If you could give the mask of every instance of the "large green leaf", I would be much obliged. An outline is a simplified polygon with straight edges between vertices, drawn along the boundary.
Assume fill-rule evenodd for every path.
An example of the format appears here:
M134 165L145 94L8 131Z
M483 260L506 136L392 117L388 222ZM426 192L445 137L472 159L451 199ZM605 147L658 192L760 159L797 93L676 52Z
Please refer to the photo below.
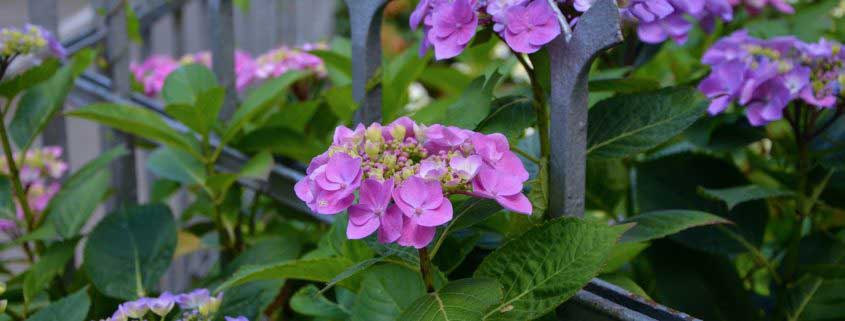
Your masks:
M630 156L647 150L676 136L702 116L707 106L706 100L693 88L679 87L641 94L621 95L600 102L589 111L588 141L588 156L599 158L617 158Z
M165 110L170 116L184 124L201 135L207 135L212 129L217 122L218 115L225 99L225 90L220 87L215 87L199 94L195 105L181 104L170 104L165 107Z
M352 63L350 58L334 51L320 50L313 50L308 53L310 53L321 58L326 67L328 75L334 86L345 86L351 82L351 77Z
M771 198L789 196L794 194L789 191L765 187L757 185L748 185L744 186L720 189L713 189L701 188L700 191L704 196L725 202L728 208L731 209L737 205L748 201Z
M327 282L354 264L346 258L338 257L330 258L305 259L280 263L276 264L246 266L240 269L230 278L218 287L216 291L224 291L229 288L252 281L286 279L297 279L321 282ZM338 284L342 286L352 286L353 280L349 279Z
M298 313L309 316L325 318L331 320L349 320L349 312L343 306L331 301L321 294L315 285L310 284L297 291L290 300L291 309Z
M363 278L362 284L351 313L353 321L378 321L411 320L397 317L418 298L425 294L425 286L419 273L394 264L387 264L373 267L367 270Z
M308 73L302 72L288 72L277 78L268 81L251 91L243 103L232 116L222 136L222 142L227 143L250 122L259 115L262 115L287 93L287 90L290 85L308 75Z
M625 221L625 223L636 223L636 225L625 233L620 241L625 242L643 242L668 236L690 228L709 225L720 224L731 224L733 223L723 218L709 213L690 210L665 210L640 214Z
M47 216L52 222L58 234L65 238L69 238L78 234L96 208L108 193L110 173L107 166L111 161L129 154L125 147L119 146L101 155L87 164L65 181L60 191L51 199L47 209Z
M23 291L25 301L31 303L38 293L46 288L53 278L61 274L65 269L68 262L73 258L74 252L78 239L74 240L61 242L55 244L48 248L35 264L31 266L24 279Z
M145 296L158 284L160 278L170 265L176 247L177 233L173 215L167 206L161 205L145 205L120 209L107 215L90 234L84 251L84 268L90 278L99 291L109 296L124 299L132 299Z
M533 108L531 99L527 97L517 96L507 96L493 101L490 113L487 117L478 124L476 130L483 133L500 133L505 135L509 141L517 141L524 133L526 128L533 126L536 121L536 114Z
M845 309L842 308L842 303L845 298L845 279L825 279L809 276L802 279L786 291L787 299L785 309L785 316L787 321L817 321L840 320L845 319Z
M628 242L626 243L617 243L611 251L605 265L602 269L602 273L610 273L620 269L621 268L636 257L650 245L648 242Z
M484 320L528 320L540 317L554 309L572 296L598 274L615 243L628 226L611 226L601 223L572 218L564 218L552 221L528 231L521 237L506 244L485 258L474 274L475 278L492 278L498 280L504 287L504 301L486 315Z
M457 101L449 106L446 111L446 118L443 120L445 125L451 125L463 128L475 128L491 113L491 103L493 99L493 91L503 76L498 71L494 71L489 77L481 76L475 79Z
M163 120L161 116L152 111L140 107L106 103L95 104L68 112L68 115L97 122L117 130L125 132L188 152L194 155L199 156L195 146L195 142L189 137L173 129Z
M187 105L192 106L197 105L202 95L215 88L220 86L213 72L203 65L199 64L190 64L181 67L171 73L167 78L162 89L162 97L168 105Z
M703 320L728 321L754 321L759 319L757 309L751 302L752 294L746 289L734 263L725 256L712 254L684 247L676 242L664 240L657 240L644 252L652 270L653 281L648 285L650 295L657 301L677 310L682 311Z
M88 296L86 287L71 295L62 299L52 303L29 318L25 321L85 321L91 304L91 300Z
M236 145L242 150L259 152L262 151L269 151L303 162L307 162L315 156L325 151L325 143L316 139L286 128L278 127L264 127L248 133Z
M267 306L272 303L279 293L280 289L284 285L284 280L266 280L268 281L253 282L247 283L227 290L223 298L220 309L213 321L225 321L224 316L243 316L250 320L259 320L262 313Z
M406 50L385 66L383 89L383 121L386 123L392 121L400 115L401 109L407 103L408 97L408 87L422 74L431 58L431 54L420 57L417 50Z
M633 93L656 90L660 88L660 83L654 79L648 78L614 78L612 79L598 79L589 81L589 90L592 92L611 92L628 94Z
M502 285L492 279L474 278L472 279L464 279L451 282L437 292L428 294L416 300L409 308L405 310L397 320L410 321L447 321L451 320L478 321L486 319L489 315L502 315L501 311L490 309L502 301Z
M273 169L274 162L272 154L268 152L261 152L253 157L240 169L239 177L263 180L268 180L271 170Z
M0 95L7 99L14 97L22 91L27 89L49 79L60 68L60 62L56 59L48 59L40 64L27 70L11 79L0 83Z
M52 118L63 108L65 99L73 86L75 78L93 61L94 55L92 51L83 51L76 55L71 62L60 69L47 80L31 88L25 92L19 102L15 113L9 126L9 134L16 145L21 149L27 149Z
M202 162L188 154L182 151L165 146L159 148L149 155L147 166L148 169L158 176L190 185L204 184L206 180L205 172Z
M731 254L741 253L748 250L747 245L730 235L723 233L722 229L729 229L755 247L761 243L769 215L767 205L762 201L751 201L740 204L729 210L722 203L702 197L698 191L699 187L716 189L748 185L748 180L732 163L705 155L684 153L668 156L638 164L636 168L636 180L632 186L635 192L635 213L643 213L666 210L683 209L698 211L713 214L735 223L734 225L706 226L687 230L671 236L672 240L680 241L686 246L714 253Z

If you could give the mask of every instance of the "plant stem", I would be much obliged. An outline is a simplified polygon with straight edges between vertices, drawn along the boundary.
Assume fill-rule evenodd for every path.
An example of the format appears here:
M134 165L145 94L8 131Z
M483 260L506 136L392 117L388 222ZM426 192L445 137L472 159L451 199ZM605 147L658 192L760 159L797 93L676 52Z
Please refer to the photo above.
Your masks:
M434 293L433 279L432 275L430 258L428 252L427 248L424 247L418 250L419 256L420 272L426 285L427 293Z
M788 243L785 259L784 278L787 282L793 281L797 267L804 222L809 216L812 208L812 204L808 205L806 193L809 179L809 172L810 171L808 142L811 137L807 134L812 132L813 124L809 121L816 117L812 115L808 115L808 109L806 106L794 105L796 116L792 119L798 158L796 173L797 178L796 195L796 219Z
M522 54L514 52L514 54L519 62L527 72L529 76L532 91L533 101L533 106L536 114L537 122L538 134L540 142L541 158L548 159L550 155L550 138L549 111L544 90L539 82L535 71Z
M24 213L28 231L33 231L34 217L29 206L25 191L20 179L20 175L13 153L9 139L7 130L4 119L0 119L0 138L7 162L15 194ZM0 114L3 118L10 107L13 99L9 99Z

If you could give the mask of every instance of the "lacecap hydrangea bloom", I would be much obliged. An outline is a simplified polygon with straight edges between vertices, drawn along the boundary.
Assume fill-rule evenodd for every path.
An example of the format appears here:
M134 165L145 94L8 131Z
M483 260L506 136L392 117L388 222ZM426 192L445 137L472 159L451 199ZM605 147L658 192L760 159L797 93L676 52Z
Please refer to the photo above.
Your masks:
M66 58L66 50L52 33L42 27L28 24L21 29L10 27L0 29L0 60L7 59L14 57L33 54L38 55L45 52L60 59Z
M568 21L570 27L577 27L578 17L592 6L596 0L421 0L410 16L410 25L412 29L422 28L424 35L420 48L421 54L433 47L436 59L445 59L457 56L465 49L475 34L479 27L490 27L517 53L532 53L537 51L561 34L564 26L561 22ZM631 0L621 9L623 16L639 22L638 33L641 40L650 43L658 43L670 38L683 43L693 25L689 18L699 20L705 28L710 28L717 19L728 21L733 19L733 10L729 0Z
M386 126L375 123L367 127L359 124L354 130L340 125L335 131L332 144L326 152L314 158L306 169L306 176L295 185L295 194L315 212L329 215L348 211L347 237L351 239L362 239L376 232L379 242L424 248L432 241L437 227L448 223L453 217L453 207L448 196L454 194L462 194L494 200L510 211L530 215L532 211L532 204L522 192L523 186L529 175L521 161L510 149L507 139L501 134L484 134L455 127L436 124L429 126L418 124L409 118L403 117Z
M214 318L222 303L223 293L213 296L208 289L198 289L188 293L174 295L168 291L155 298L141 298L137 300L122 303L111 317L101 321L132 321L155 320L194 321L210 321ZM225 321L250 321L244 317L232 317L226 316Z
M49 202L61 188L59 180L66 172L69 166L61 159L62 151L61 147L44 147L40 149L29 150L23 158L22 164L18 164L21 182L26 192L27 199L31 212L38 217L46 209ZM18 231L18 222L22 222L26 219L24 210L15 199L15 218L3 217L0 213L0 231L7 233L14 233ZM9 175L9 170L6 158L0 158L0 174ZM15 152L14 158L19 161L20 155Z
M269 79L278 77L289 71L312 71L319 77L323 77L327 74L322 59L307 52L324 46L308 44L300 48L279 47L255 58L245 51L236 50L234 58L235 66L235 80L236 90L242 91L248 87ZM140 63L134 62L129 66L134 78L142 87L145 95L152 97L159 95L168 76L175 70L184 65L196 63L211 67L212 63L212 57L210 52L205 51L197 53L185 55L178 59L163 55L152 55Z
M732 5L736 6L740 5L744 5L747 11L752 14L758 14L764 10L768 5L774 8L778 11L783 13L792 14L795 12L795 9L789 4L787 0L728 0Z
M758 126L781 119L787 106L791 103L798 103L818 108L833 108L840 104L842 87L845 82L845 55L841 44L824 39L816 43L806 43L794 37L780 37L764 40L752 37L745 31L739 31L716 42L703 56L702 62L712 67L712 73L700 83L699 88L711 101L708 111L713 115L723 113L733 102L744 108L747 117L751 124Z

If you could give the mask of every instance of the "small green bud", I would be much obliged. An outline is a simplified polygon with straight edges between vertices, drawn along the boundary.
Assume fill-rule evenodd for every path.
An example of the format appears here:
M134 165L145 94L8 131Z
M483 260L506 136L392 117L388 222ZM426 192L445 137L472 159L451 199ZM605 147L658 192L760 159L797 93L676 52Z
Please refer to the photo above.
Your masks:
M382 132L380 125L375 124L371 124L367 129L365 134L368 141L377 142L381 142L383 141Z
M366 154L371 158L369 159L377 159L378 156L380 152L380 143L375 142L371 141L367 141L365 144L365 150Z
M396 155L392 154L386 154L382 156L382 163L388 168L393 168L396 164L397 159Z
M4 282L0 282L0 294L1 296L4 292L5 294L6 288L6 284Z
M404 141L405 136L406 134L406 130L404 126L394 126L391 130L391 134L394 139L399 142Z
M8 304L7 300L0 300L0 314L6 313L5 312Z
M207 303L200 306L199 309L200 314L204 316L209 316L214 314L219 310L221 303L222 299L217 297L211 297Z

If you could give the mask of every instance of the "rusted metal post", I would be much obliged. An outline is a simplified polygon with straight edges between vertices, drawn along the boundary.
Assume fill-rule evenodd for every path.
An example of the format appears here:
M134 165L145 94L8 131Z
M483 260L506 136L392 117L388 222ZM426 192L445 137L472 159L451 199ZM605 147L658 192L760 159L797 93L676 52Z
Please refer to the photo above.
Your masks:
M579 20L572 38L568 43L562 35L554 40L548 47L551 67L550 128L551 152L549 166L550 210L551 216L583 216L584 211L588 101L588 84L590 67L596 56L605 50L621 42L620 19L618 8L614 0L598 0Z
M30 23L41 26L58 38L59 36L57 5L57 0L30 0L28 3L28 13ZM67 129L64 117L54 117L45 129L42 135L42 141L44 146L60 146L64 151L64 158L67 162L68 149L67 151Z
M208 10L210 29L210 39L213 64L212 68L220 83L226 89L226 98L220 114L220 119L229 119L234 112L237 104L237 93L235 89L234 56L234 33L233 4L233 0L210 0L208 4Z
M361 105L355 114L355 122L369 123L382 121L381 108L381 80L374 80L373 77L380 77L378 71L381 65L382 57L380 38L382 15L386 0L345 0L349 9L351 33L352 59L353 97Z
M126 27L127 23L123 5L123 1L115 0L113 1L104 1L106 15L105 19L106 45L105 55L108 62L108 72L111 78L112 92L122 96L128 96L131 91L131 81L129 69L129 40L126 34ZM101 150L107 150L123 144L131 153L111 163L111 184L115 191L114 197L106 204L107 212L117 208L122 205L137 203L138 187L137 183L136 162L134 152L134 140L132 136L122 132L101 126Z

